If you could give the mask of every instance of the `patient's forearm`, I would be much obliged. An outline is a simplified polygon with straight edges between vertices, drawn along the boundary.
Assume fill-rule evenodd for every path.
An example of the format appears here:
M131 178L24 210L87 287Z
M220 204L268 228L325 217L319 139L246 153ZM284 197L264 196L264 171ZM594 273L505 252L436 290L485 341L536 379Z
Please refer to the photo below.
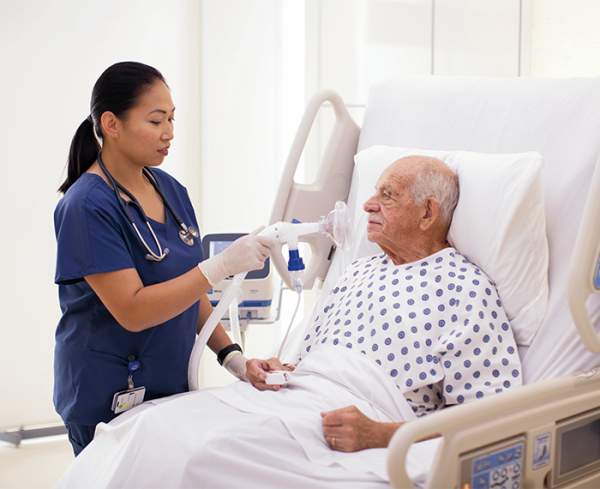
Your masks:
M374 436L372 440L372 445L364 448L387 448L396 430L407 422L388 423L384 423L372 422L380 426L374 430L379 432L379 434ZM432 439L441 436L439 433L437 433L430 436L417 440L419 442Z
M365 447L366 448L387 448L390 442L392 437L398 428L399 428L406 422L386 423L379 423L375 422L377 426L374 430L374 432L377 432L371 441L371 446Z

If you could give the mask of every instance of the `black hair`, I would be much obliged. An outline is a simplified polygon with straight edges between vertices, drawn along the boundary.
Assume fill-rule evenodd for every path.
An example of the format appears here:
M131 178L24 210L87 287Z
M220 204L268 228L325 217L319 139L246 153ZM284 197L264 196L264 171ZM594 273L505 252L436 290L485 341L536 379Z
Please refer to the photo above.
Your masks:
M158 81L162 82L168 86L162 74L154 68L138 62L119 62L106 69L94 84L90 105L90 115L81 123L72 140L67 163L67 177L58 190L64 194L90 166L94 163L101 148L98 139L102 140L101 117L104 112L110 111L116 116L122 118L128 110L134 106L138 97Z

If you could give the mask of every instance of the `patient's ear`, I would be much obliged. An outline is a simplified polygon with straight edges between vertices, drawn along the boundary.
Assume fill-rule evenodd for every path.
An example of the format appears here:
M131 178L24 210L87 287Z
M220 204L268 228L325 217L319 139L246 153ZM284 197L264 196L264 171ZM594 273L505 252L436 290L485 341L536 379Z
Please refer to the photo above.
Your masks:
M434 223L438 220L439 216L439 204L437 200L432 197L428 197L425 201L422 207L421 217L420 224L420 228L422 231L426 231L433 226Z

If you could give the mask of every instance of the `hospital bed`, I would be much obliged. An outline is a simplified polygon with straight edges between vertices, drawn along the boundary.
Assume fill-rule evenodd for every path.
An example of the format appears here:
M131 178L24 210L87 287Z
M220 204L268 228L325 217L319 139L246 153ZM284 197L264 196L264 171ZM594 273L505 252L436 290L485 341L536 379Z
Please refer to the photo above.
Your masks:
M365 216L361 209L382 169L381 164L401 154L432 154L449 162L457 155L473 163L510 161L513 173L508 175L472 166L461 174L461 195L452 226L466 223L467 237L451 229L450 240L467 257L483 268L495 281L505 308L510 309L509 297L531 294L532 300L513 315L525 386L468 404L452 407L403 425L395 434L386 453L388 478L395 488L425 487L432 488L600 487L600 379L594 367L600 364L597 325L600 320L600 296L592 295L600 245L600 221L593 201L584 213L589 190L600 187L600 174L593 175L600 143L600 79L497 79L452 77L417 77L384 81L371 88L362 128L353 121L338 94L328 90L318 92L310 102L287 160L270 222L298 220L311 223L330 212L336 200L347 200L357 233L353 247L344 253L333 249L328 237L303 237L315 252L305 274L305 288L322 281L322 291L312 312L297 326L295 335L287 343L281 359L294 361L303 333L345 267L355 259L378 251L364 236ZM143 447L158 429L172 429L161 408L170 405L181 405L202 392L142 404L116 419L102 437L85 450L58 486L72 487L70 476L82 476L90 487L98 487L89 472L101 474L121 462L123 474L130 473L129 460L137 461L136 447ZM315 183L298 185L293 176L320 105L330 102L336 119ZM120 430L144 409L155 429L137 425L123 437L138 438L133 449L124 452L125 461L111 448L118 445ZM510 226L500 229L507 216L533 238L530 244L511 255L515 243L521 244ZM286 283L291 286L280 246L273 253L273 262ZM472 174L491 179L487 187L464 184ZM471 251L480 227L491 244ZM422 459L424 469L407 476L408 461ZM169 436L165 450L181 453L180 440ZM513 284L501 274L506 269L518 269L520 278ZM468 205L471 188L484 190L477 205ZM96 467L97 457L104 443L105 466ZM485 211L490 219L473 218L469 210ZM191 416L201 419L203 406L197 405ZM577 319L576 327L569 310L569 297ZM534 330L521 329L521 322L535 325ZM192 469L198 460L191 457L185 466ZM417 441L439 433L441 437L425 442ZM584 220L582 239L575 239ZM491 259L489 268L480 259ZM251 478L257 488L262 483ZM343 482L335 487L349 487Z
M600 186L600 171L592 180L600 148L600 78L562 79L493 79L465 77L418 77L382 81L371 88L362 127L359 131L337 94L326 90L318 93L309 105L288 159L271 220L313 220L327 213L336 199L347 198L350 210L356 217L362 202L357 200L358 175L353 166L353 155L377 145L428 151L465 151L492 154L539 152L544 160L541 176L544 196L545 230L548 246L548 305L536 335L519 345L525 386L471 404L454 407L405 425L394 436L389 447L388 472L394 488L414 487L405 470L405 456L414 442L435 434L442 434L426 483L427 488L542 487L581 488L600 487L600 369L600 344L596 327L600 321L600 297L592 294L600 284L597 274L600 245L597 190ZM330 102L337 118L316 181L310 185L297 185L293 179L295 167L319 105ZM325 279L325 291L333 285L326 275L331 244L319 237L308 241L318 258L308 268L309 285L317 278ZM331 263L332 277L365 250L359 239L350 255L336 253ZM286 281L285 262L277 249L272 260ZM582 220L589 192L590 202Z

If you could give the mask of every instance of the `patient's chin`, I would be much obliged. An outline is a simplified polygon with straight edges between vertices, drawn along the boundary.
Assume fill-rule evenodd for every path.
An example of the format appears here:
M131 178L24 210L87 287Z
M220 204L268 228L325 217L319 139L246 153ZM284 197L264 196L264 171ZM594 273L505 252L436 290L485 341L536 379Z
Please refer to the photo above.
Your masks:
M377 238L381 233L381 226L382 225L369 223L367 226L367 240L374 243L378 244L377 239Z

